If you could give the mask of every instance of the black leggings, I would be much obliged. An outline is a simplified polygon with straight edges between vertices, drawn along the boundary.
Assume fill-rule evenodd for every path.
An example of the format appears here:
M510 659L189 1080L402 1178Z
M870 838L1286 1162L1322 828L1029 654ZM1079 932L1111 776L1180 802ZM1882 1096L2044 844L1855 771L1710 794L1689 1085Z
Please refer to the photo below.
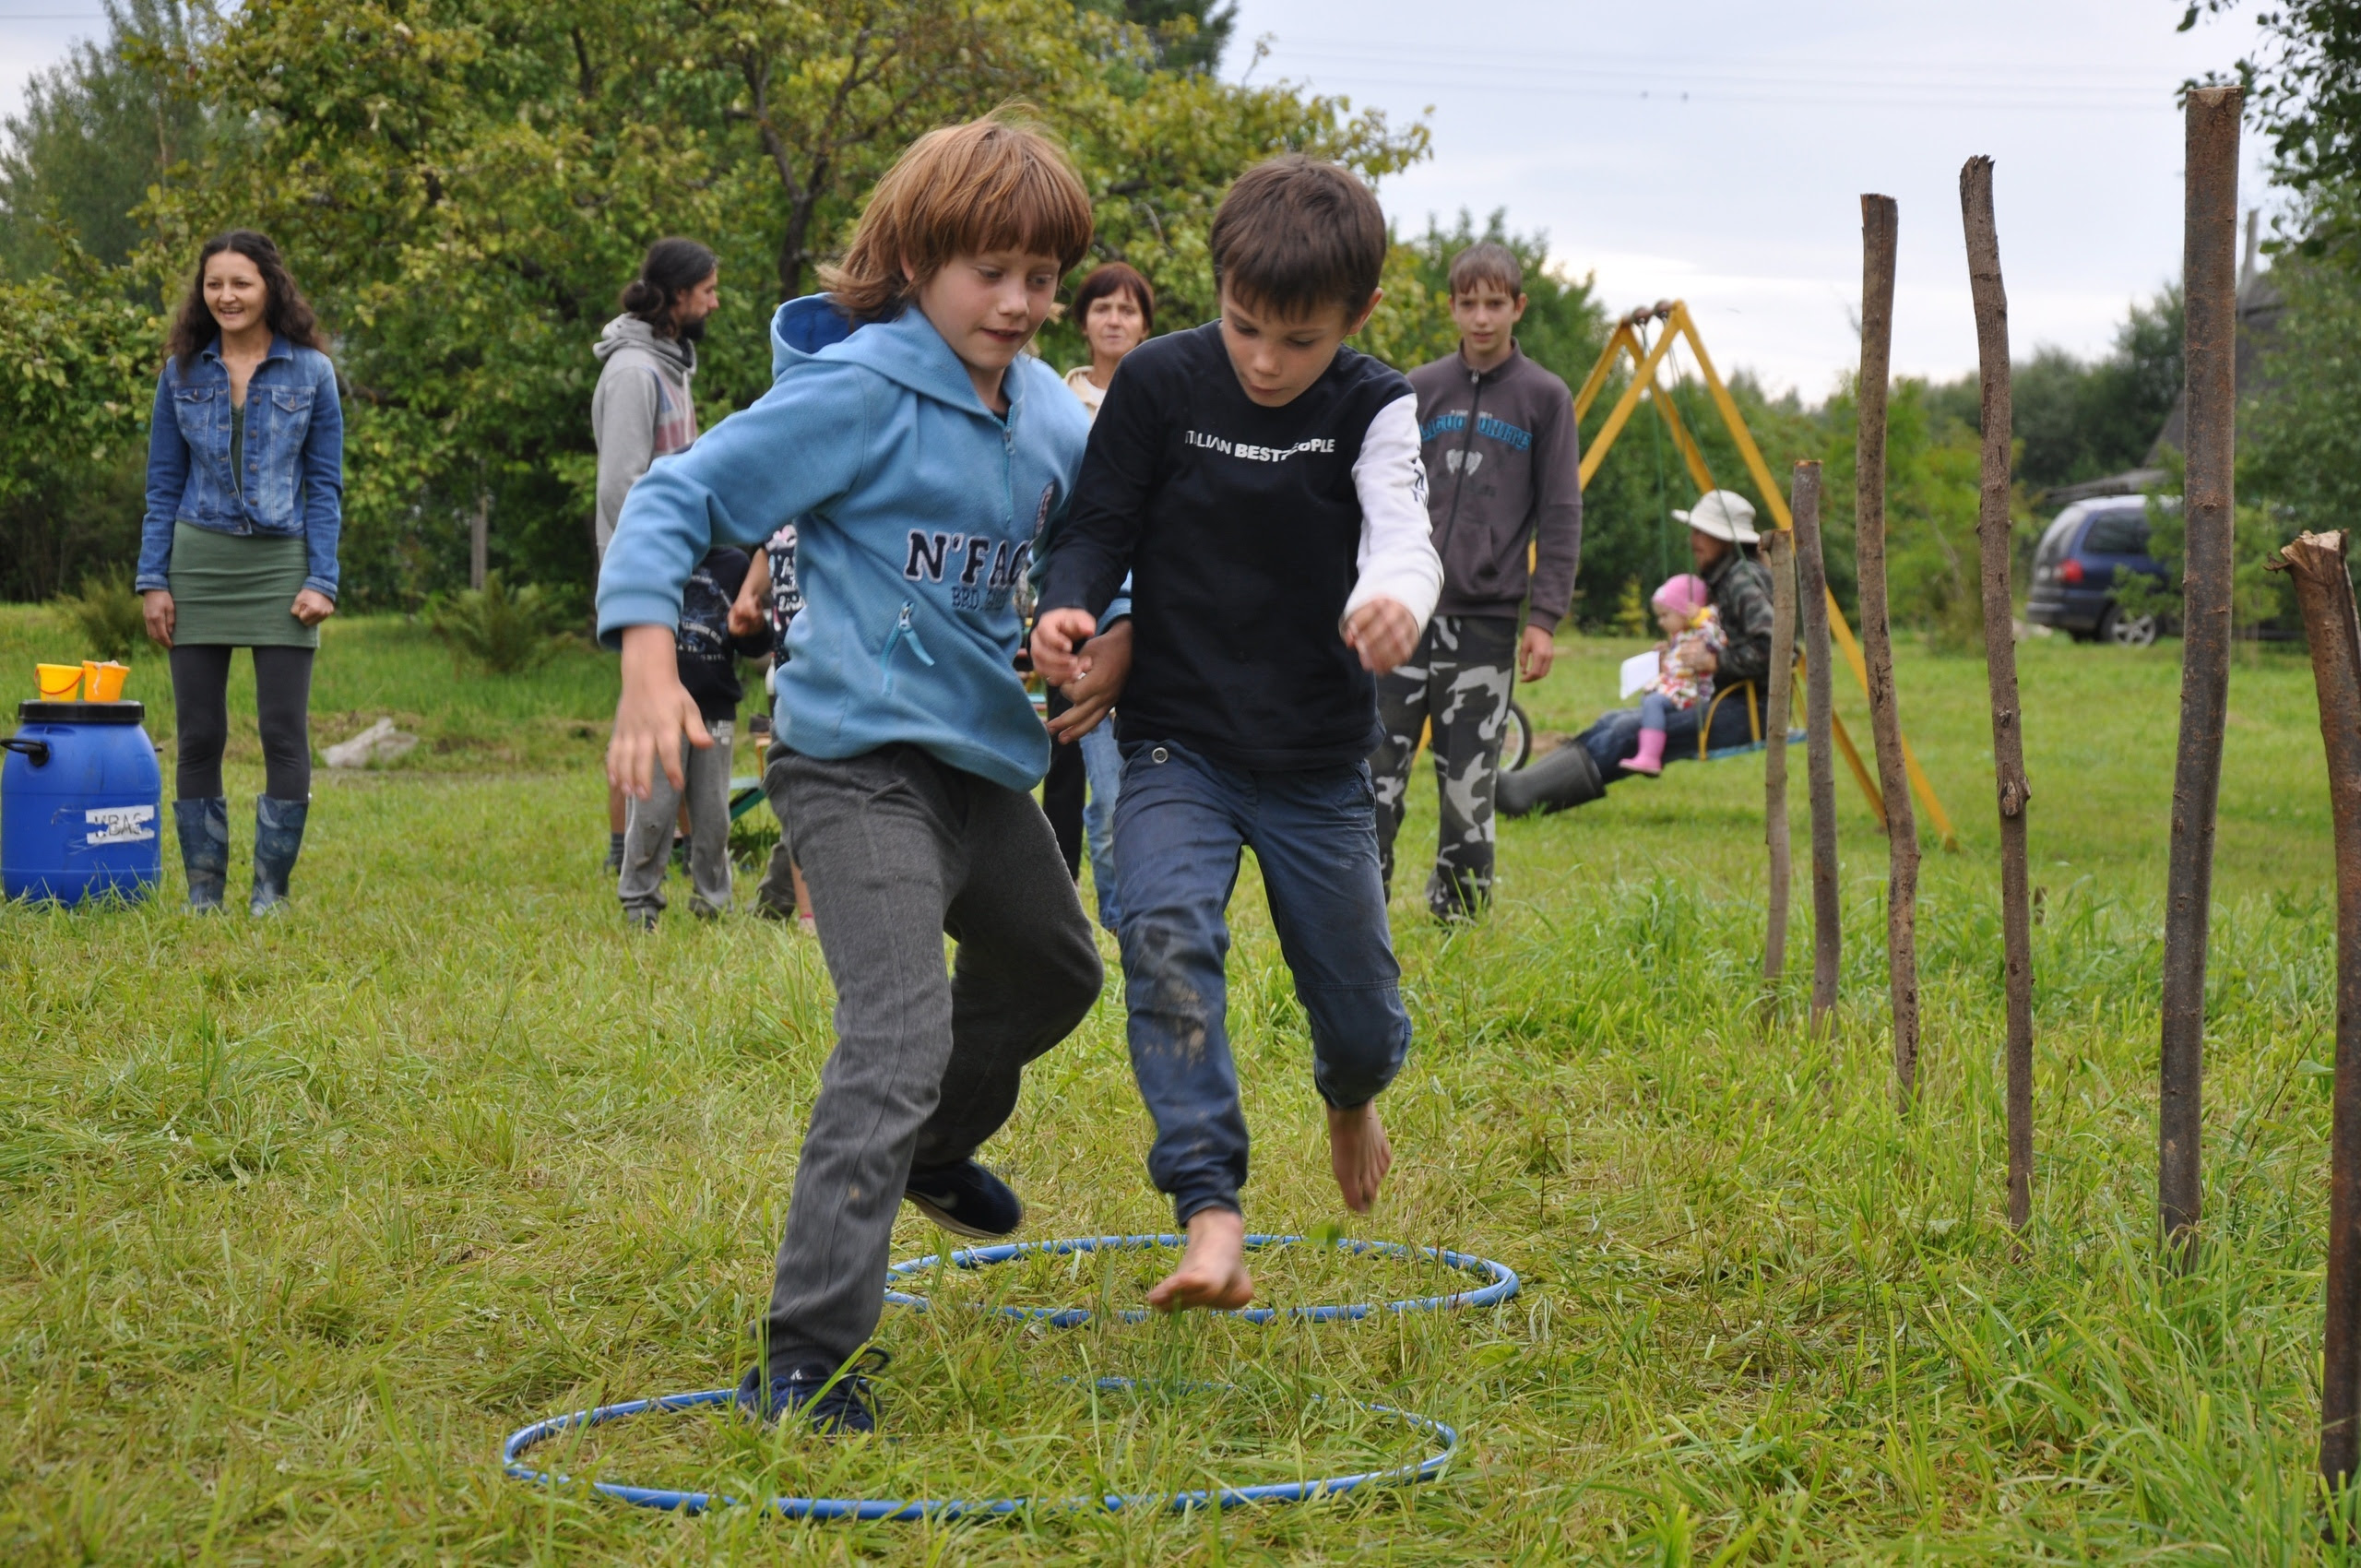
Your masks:
M233 647L224 645L173 646L170 655L177 723L177 799L213 799L224 793L220 766L228 736L226 692ZM311 769L308 731L308 703L314 648L271 646L252 648L257 689L258 726L266 764L266 793L278 800L308 801Z

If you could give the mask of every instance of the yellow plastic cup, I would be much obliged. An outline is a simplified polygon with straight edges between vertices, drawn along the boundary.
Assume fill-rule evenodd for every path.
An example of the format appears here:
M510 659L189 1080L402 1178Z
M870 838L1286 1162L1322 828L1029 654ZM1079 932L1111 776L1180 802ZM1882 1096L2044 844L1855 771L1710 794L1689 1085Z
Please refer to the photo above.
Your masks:
M80 666L41 663L36 666L40 699L46 701L79 701L84 671Z
M121 699L129 671L127 666L116 661L86 661L84 665L86 698L94 702L113 702Z

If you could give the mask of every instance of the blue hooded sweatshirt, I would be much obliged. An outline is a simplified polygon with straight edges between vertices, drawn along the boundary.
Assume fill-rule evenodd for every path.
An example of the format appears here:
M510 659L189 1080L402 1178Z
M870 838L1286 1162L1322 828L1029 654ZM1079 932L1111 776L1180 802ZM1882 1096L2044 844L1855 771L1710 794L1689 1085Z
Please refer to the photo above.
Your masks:
M1088 434L1086 413L1052 369L1023 355L1005 373L1006 420L988 411L954 351L918 308L851 333L825 295L783 304L773 322L775 385L752 406L722 421L686 451L658 460L629 492L600 575L598 605L600 639L613 647L631 624L678 625L683 583L709 548L762 541L790 518L799 521L798 568L807 604L790 625L774 709L781 741L803 755L840 759L898 742L919 745L947 765L1014 789L1031 789L1047 768L1049 740L1013 666L1021 629L1014 597L1038 544L1065 512Z

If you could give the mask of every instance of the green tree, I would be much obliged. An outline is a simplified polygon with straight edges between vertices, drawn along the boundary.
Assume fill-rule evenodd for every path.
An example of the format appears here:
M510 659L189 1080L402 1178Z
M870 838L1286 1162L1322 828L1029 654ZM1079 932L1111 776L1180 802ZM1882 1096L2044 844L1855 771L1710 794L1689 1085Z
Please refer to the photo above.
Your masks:
M89 255L109 266L124 263L149 234L139 215L152 189L182 175L219 131L195 88L196 53L215 30L210 9L181 0L105 0L106 42L80 42L64 60L29 79L22 108L0 128L0 277L30 279L65 259L53 230L71 235Z
M697 390L708 423L767 386L769 312L842 245L868 185L921 131L1025 98L1071 143L1097 208L1099 255L1130 258L1155 280L1176 326L1212 312L1205 232L1227 184L1253 160L1290 148L1337 159L1377 179L1424 155L1427 133L1287 88L1244 88L1167 60L1193 18L1184 6L1155 31L1060 0L672 0L548 6L527 0L280 0L238 9L198 55L197 89L214 115L251 128L234 157L209 155L156 198L148 272L170 277L200 234L234 220L271 231L336 338L348 411L347 577L351 602L415 604L458 579L469 516L490 500L492 563L513 581L586 586L593 458L586 410L597 367L588 349L647 242L670 232L704 238L722 258L725 305L706 337Z
M1236 25L1236 0L1074 0L1078 9L1099 12L1145 29L1153 39L1157 64L1163 68L1210 73L1216 71Z
M0 599L46 600L97 568L129 566L136 554L142 454L162 327L154 312L127 301L115 280L66 237L62 242L61 270L19 282L0 281Z
M2252 91L2249 108L2271 140L2275 182L2296 196L2296 207L2284 221L2297 249L2315 258L2361 240L2361 6L2349 0L2274 0L2256 16L2263 39L2262 50L2238 63L2237 73ZM2189 30L2202 15L2234 9L2241 0L2193 0L2180 19L2180 30Z
M2287 528L2322 531L2361 525L2361 268L2334 265L2333 254L2318 261L2285 259L2272 275L2286 304L2264 362L2265 393L2243 408L2239 490L2272 501Z
M2020 445L2016 472L2019 482L2036 491L2126 471L2143 464L2179 393L2184 377L2182 360L2183 312L2180 289L2177 284L2130 308L2108 355L2086 362L2058 347L2043 347L2012 366L2012 431ZM1929 411L1959 421L1972 431L1980 426L1980 387L1973 374L1926 388Z

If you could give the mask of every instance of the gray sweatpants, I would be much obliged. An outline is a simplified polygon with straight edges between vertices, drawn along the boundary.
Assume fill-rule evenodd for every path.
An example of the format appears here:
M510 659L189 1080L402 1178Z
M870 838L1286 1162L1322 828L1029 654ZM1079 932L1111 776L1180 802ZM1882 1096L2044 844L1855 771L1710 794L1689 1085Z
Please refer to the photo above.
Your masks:
M729 719L708 723L714 744L704 751L682 741L684 790L674 790L660 766L653 767L648 799L630 801L623 859L618 881L618 894L626 914L650 918L667 908L661 889L681 802L685 796L690 825L691 909L703 916L725 912L731 903L731 875L728 847L730 825L730 795L734 723Z
M825 1063L796 1174L769 1312L762 1326L771 1376L815 1360L839 1364L868 1340L879 1319L892 1234L909 1170L967 1159L1014 1110L1022 1068L1062 1039L1091 1008L1104 978L1090 928L1043 813L1032 796L948 766L917 747L896 744L848 759L823 760L789 753L766 772L811 894L822 952L836 992L836 1044ZM957 942L956 958L946 975L943 933Z

